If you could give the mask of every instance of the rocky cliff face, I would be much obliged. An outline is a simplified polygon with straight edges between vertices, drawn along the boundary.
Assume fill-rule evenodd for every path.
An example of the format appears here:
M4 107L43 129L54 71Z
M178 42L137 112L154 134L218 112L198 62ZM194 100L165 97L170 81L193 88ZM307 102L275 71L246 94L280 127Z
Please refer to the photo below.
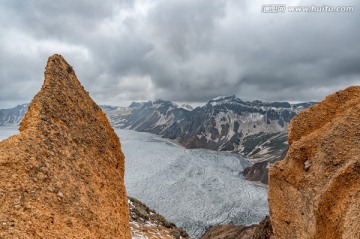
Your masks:
M150 239L188 239L190 238L187 232L177 227L175 224L168 221L162 216L158 214L154 211L138 200L132 197L128 197L128 199L130 210L130 226L132 237L134 239L145 239L143 238Z
M119 140L101 109L95 104L78 80L71 66L60 55L53 55L48 60L45 73L45 81L39 93L34 97L20 126L20 133L0 142L0 238L130 238L128 204L123 180L124 172L124 159Z
M269 160L279 158L283 151L287 149L287 129L289 122L297 113L314 104L314 102L297 104L291 104L287 102L266 102L258 101L246 102L234 96L228 96L226 97L218 97L209 101L205 106L190 110L182 108L170 101L159 100L140 103L134 103L125 109L111 110L106 110L111 122L114 127L129 129L157 134L163 137L175 140L182 145L188 148L204 148L214 150L229 151L239 153L255 161L268 159Z
M271 223L268 215L258 224L249 226L237 225L228 224L226 225L220 225L212 227L200 238L203 239L273 239L273 233Z
M289 129L289 151L285 159L274 164L270 170L269 181L269 201L271 220L275 236L279 239L296 238L307 239L360 238L360 149L359 145L360 139L360 86L348 88L329 96L322 102L301 113L292 120Z
M255 181L260 182L266 184L268 184L268 170L271 165L272 164L277 161L282 160L284 159L286 155L288 150L286 149L281 155L280 157L272 159L254 163L252 166L246 168L243 172L243 176L247 179L251 181Z

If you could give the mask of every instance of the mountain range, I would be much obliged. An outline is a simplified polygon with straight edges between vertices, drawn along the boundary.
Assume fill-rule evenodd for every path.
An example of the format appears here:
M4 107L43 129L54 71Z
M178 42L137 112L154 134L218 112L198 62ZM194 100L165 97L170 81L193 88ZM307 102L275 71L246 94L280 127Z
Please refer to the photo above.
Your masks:
M19 125L21 121L28 109L29 104L27 103L25 104L17 105L16 107L8 109L0 109L0 126L6 126L15 125Z
M297 113L314 104L314 102L294 104L283 102L244 101L234 96L225 96L212 99L202 107L198 107L192 110L179 106L171 101L159 100L137 103L132 103L128 108L113 108L109 107L103 108L108 116L113 127L153 133L163 137L171 139L188 148L202 148L214 150L227 151L238 153L250 159L254 162L265 159L268 160L280 157L282 153L287 149L287 128L290 121Z
M103 107L111 123L114 128L128 129L156 134L173 140L187 148L203 148L213 150L228 151L240 154L254 162L252 166L244 170L243 174L247 179L268 184L268 166L277 161L283 159L286 154L288 146L287 137L287 130L290 121L295 115L317 102L312 102L292 104L287 102L244 101L234 96L222 96L210 100L204 106L193 109L189 107L184 107L170 101L159 100L144 102L135 102L126 108Z
M288 147L287 138L287 130L290 120L297 114L315 103L311 102L292 104L288 102L264 102L259 100L251 101L244 101L235 96L222 96L211 99L203 106L194 109L188 105L182 105L166 100L156 100L144 102L134 102L128 107L120 107L104 105L100 106L107 115L113 128L128 129L152 133L172 140L187 148L200 148L238 153L249 159L254 163L254 167L245 171L248 179L267 183L267 168L268 164L280 159ZM13 125L18 125L27 110L28 104L22 104L10 109L0 110L0 126Z

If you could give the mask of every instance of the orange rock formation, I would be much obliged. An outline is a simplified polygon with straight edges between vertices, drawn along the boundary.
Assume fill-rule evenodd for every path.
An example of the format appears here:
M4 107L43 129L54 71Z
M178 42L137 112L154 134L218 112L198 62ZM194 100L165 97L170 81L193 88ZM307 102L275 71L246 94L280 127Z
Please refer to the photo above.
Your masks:
M360 239L360 120L360 86L348 88L329 96L322 102L302 112L291 121L289 132L289 152L284 160L276 163L270 168L269 183L269 202L271 221L276 239L340 239Z
M46 238L130 238L129 219L129 211L123 179L124 173L124 159L119 140L101 109L93 101L78 80L71 66L59 55L53 55L48 60L45 73L45 81L40 92L34 97L20 126L20 133L0 142L0 238L19 238L23 239Z

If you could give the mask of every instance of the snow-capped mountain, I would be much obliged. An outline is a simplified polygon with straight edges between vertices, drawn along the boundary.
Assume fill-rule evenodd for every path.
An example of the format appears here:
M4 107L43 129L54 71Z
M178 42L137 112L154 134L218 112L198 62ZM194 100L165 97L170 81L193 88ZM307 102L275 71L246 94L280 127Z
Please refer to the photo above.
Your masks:
M160 135L163 137L175 140L187 148L202 148L215 150L236 152L254 160L259 159L267 159L279 157L283 151L287 148L287 128L290 121L297 113L315 103L312 102L308 103L292 104L285 102L263 102L258 100L250 102L242 100L234 96L224 96L214 98L202 107L198 107L192 110L187 110L170 101L159 100L133 104L119 112L115 113L111 111L106 111L109 117L111 122L114 127L152 133Z
M175 103L175 104L178 108L182 108L189 111L193 110L193 107L191 105L185 104L181 104Z
M104 105L100 106L108 116L113 127L153 133L176 141L187 148L201 148L239 153L254 161L277 158L287 147L287 128L290 121L297 113L314 104L314 102L307 103L291 104L287 102L280 102L244 101L234 96L222 96L212 99L203 106L194 109L190 106L163 100L157 100L145 102L134 102L128 107L117 107ZM11 109L0 110L0 126L18 125L27 110L28 104L23 104Z
M7 109L0 109L0 126L15 126L19 124L27 111L29 104L21 104L23 105L19 105L13 108Z
M113 111L104 111L108 116L113 127L117 128L128 129L132 129L137 131L150 132L156 134L163 135L168 128L178 120L182 119L189 110L185 109L170 101L158 100L139 103L133 103L127 108L122 108L121 112L114 113Z

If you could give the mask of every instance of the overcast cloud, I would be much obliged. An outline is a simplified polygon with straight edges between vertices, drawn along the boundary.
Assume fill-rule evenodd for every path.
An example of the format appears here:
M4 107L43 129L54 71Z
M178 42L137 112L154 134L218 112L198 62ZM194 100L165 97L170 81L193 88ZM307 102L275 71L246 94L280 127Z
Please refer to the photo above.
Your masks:
M301 101L320 100L328 94L351 85L360 85L360 3L355 0L314 0L310 1L274 0L247 0L148 0L143 1L95 0L78 1L0 0L0 108L12 107L21 103L29 102L43 84L43 72L48 56L58 52L73 66L79 79L97 103L125 106L134 100L163 99L189 103L204 102L219 95L236 95L244 100L291 101ZM261 4L273 2L294 5L308 5L355 6L355 13L261 13Z

